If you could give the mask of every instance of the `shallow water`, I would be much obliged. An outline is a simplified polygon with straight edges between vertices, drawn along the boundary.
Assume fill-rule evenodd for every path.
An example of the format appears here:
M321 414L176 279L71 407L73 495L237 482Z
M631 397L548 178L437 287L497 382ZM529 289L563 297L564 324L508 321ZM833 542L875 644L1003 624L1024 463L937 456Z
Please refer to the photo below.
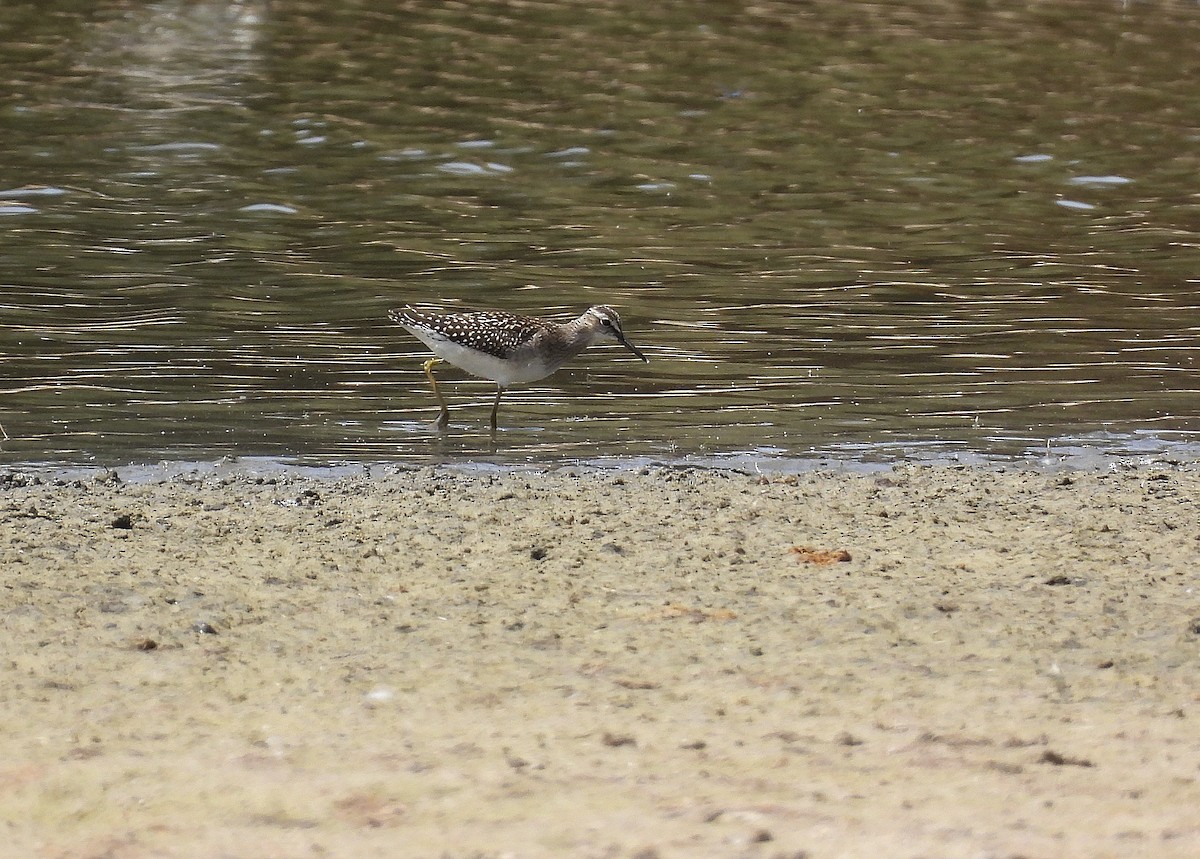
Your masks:
M1 464L192 460L234 455L323 462L770 458L990 457L1060 449L1140 452L1193 448L1200 440L1200 92L1200 7L1189 3L629 3L423 4L109 1L0 8L0 231L0 384ZM409 302L568 315L601 301L620 307L629 336L652 358L646 366L618 347L593 349L554 377L507 394L495 438L486 431L492 384L441 370L454 415L447 434L429 429L436 410L420 368L424 347L386 320L387 309Z

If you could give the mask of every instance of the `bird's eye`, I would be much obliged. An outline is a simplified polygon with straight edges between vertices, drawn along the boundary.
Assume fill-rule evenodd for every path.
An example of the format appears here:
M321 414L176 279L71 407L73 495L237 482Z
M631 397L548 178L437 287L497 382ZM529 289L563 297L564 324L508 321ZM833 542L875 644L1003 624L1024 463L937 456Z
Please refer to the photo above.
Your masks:
M602 324L608 327L612 327L613 324L611 319L607 318L602 318Z

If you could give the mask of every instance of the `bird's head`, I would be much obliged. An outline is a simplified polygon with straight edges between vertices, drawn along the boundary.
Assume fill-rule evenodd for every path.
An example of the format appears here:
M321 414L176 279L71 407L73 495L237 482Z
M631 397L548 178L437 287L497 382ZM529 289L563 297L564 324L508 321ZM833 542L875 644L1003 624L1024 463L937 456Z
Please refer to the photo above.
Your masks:
M598 305L590 308L585 315L589 316L593 320L594 328L601 337L617 341L627 348L643 361L648 362L649 360L640 350L627 340L622 329L620 317L616 310L609 306Z

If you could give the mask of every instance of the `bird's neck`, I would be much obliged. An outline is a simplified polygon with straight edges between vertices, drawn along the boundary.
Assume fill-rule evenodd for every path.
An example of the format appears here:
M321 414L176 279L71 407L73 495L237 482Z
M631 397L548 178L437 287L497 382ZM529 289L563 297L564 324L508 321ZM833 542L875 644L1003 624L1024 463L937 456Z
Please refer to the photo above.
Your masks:
M586 314L565 324L560 328L561 340L561 349L566 353L572 356L579 354L597 341L597 331L590 317Z
M597 331L587 315L571 321L560 324L546 332L549 342L544 344L550 347L547 351L548 365L556 368L585 350L597 340Z

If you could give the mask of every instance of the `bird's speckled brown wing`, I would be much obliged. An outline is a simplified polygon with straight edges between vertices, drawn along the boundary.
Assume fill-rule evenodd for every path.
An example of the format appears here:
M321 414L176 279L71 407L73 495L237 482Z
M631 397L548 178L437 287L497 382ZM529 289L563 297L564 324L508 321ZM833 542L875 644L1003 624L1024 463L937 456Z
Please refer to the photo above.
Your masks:
M417 329L433 335L451 340L463 346L503 359L507 358L516 350L532 341L534 337L549 327L547 322L535 317L521 316L500 311L458 312L444 313L424 312L411 307L405 307L388 313L392 320L409 330Z

